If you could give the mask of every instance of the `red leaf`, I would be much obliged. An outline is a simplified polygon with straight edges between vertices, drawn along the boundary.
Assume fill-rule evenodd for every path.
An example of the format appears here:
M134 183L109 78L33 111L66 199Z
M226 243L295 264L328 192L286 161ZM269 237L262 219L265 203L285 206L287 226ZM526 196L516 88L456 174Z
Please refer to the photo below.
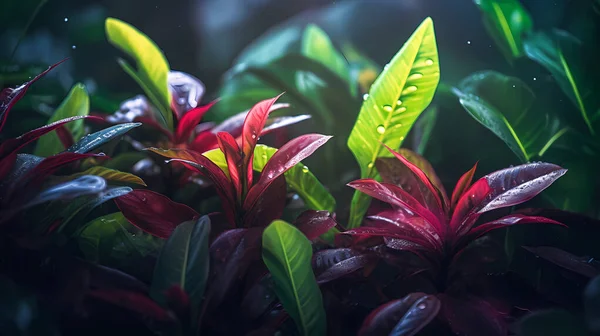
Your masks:
M431 322L437 315L441 306L440 302L435 296L422 293L412 293L403 298L389 302L379 307L368 315L358 333L359 336L392 335L398 335L411 336L416 334Z
M64 126L61 126L56 129L56 133L61 143L65 149L69 148L74 144L74 140L72 135L68 129L63 125Z
M391 148L384 144L385 147L399 160L416 175L418 179L435 198L437 206L437 212L438 218L443 219L445 215L443 211L444 207L440 194L437 189L432 183L427 175L417 166L411 162L405 157L401 154L391 149Z
M241 136L245 120L249 112L250 111L244 111L228 118L222 122L217 126L213 129L213 133L226 132L230 134L235 138ZM276 110L283 108L289 107L289 104L276 103L278 104L272 104L269 110L269 114ZM265 129L262 130L261 135L263 135L269 131L270 125L269 127L270 122L268 120L265 125ZM270 123L276 123L274 121Z
M589 257L580 257L557 248L546 246L541 246L539 247L524 247L525 249L550 262L561 267L589 278L593 278L600 275L600 271L589 263Z
M531 216L527 216L519 214L512 214L501 218L478 226L470 230L465 237L465 242L470 242L480 237L493 230L498 229L517 224L532 224L530 223L549 224L560 225L566 227L566 225L554 220L545 217Z
M250 189L244 202L244 210L248 210L252 208L259 198L273 181L304 159L310 155L329 140L332 136L327 136L316 134L306 134L293 139L276 152L266 164L261 174L259 181Z
M327 211L307 210L300 214L297 218L294 224L300 231L304 233L309 240L313 240L317 238L331 229L337 225L336 221L331 217L331 213Z
M464 193L470 186L477 167L477 162L472 168L461 176L454 189L452 194L451 201L451 206L452 208L456 205L460 198Z
M531 199L548 187L556 180L566 173L567 170L553 164L539 162L526 164L505 169L489 174L484 177L493 191L487 200L478 206L477 212L481 213L504 207L508 207L520 204Z
M477 207L489 196L492 191L486 179L482 178L475 182L460 198L455 208L454 208L450 223L450 228L452 232L456 237L460 236L469 231L472 226L479 217L480 216L476 211Z
M11 171L15 163L17 158L17 152L13 152L8 155L8 156L1 158L0 159L0 180L3 180Z
M504 336L508 335L507 326L502 314L487 302L476 298L457 298L444 294L436 295L442 304L439 315L441 319L448 323L454 333L460 335L475 335L498 336Z
M171 161L180 162L185 164L186 168L199 173L210 179L215 185L217 193L221 199L224 213L231 225L236 225L236 219L235 195L233 187L226 175L222 170L206 157L194 151L181 149L174 149L166 150L154 148L148 148L148 150L165 157L171 158Z
M124 308L139 314L144 317L148 317L157 321L172 321L173 317L164 309L147 296L138 292L122 290L94 290L89 293L90 296L101 300Z
M429 235L427 231L422 228L426 225L422 223L424 220L421 216L409 215L404 209L398 209L396 210L386 210L374 215L371 215L365 218L363 228L379 228L388 230L392 232L412 237L421 245L425 246L435 251L437 244L435 239Z
M286 182L284 176L280 176L271 183L267 189L263 193L259 195L257 200L251 208L245 213L243 220L243 225L247 227L265 227L270 224L273 220L278 219L282 216L286 201Z
M23 84L16 88L7 88L3 89L0 93L0 131L3 129L9 113L13 106L21 99L22 99L29 87L35 82L45 75L50 71L68 59L67 58L51 66L47 69L35 77L31 80Z
M244 175L246 173L240 170L243 166L243 159L241 155L241 151L234 139L229 133L223 132L219 132L217 135L219 146L224 155L227 162L227 166L229 173L230 179L236 191L238 203L241 203L243 195L243 191L248 189L251 184L251 181L248 182Z
M218 148L218 142L216 134L214 134L212 130L206 130L197 134L196 138L188 145L189 148L199 153L203 153L210 150Z
M186 143L189 139L193 132L195 128L202 119L205 114L216 102L216 100L204 106L198 107L192 109L183 115L178 124L175 136L175 143Z
M272 99L264 100L254 105L248 113L244 121L242 133L242 139L243 163L243 167L247 167L251 161L257 141L264 127L272 106L282 94Z
M368 195L397 207L407 209L424 219L422 225L420 232L426 233L425 237L436 245L440 250L442 247L442 239L444 239L445 229L439 221L428 209L424 208L421 204L405 191L399 187L391 184L380 183L372 179L362 179L350 183L347 185Z
M374 261L374 256L370 255L348 248L339 248L337 249L329 249L316 252L313 257L312 263L317 282L320 284L326 283L345 276L365 267L368 264Z
M166 295L166 299L167 305L180 319L185 321L189 318L190 308L190 300L188 294L178 285L173 285L167 290Z
M409 251L413 252L419 250L424 250L431 251L431 245L424 238L416 237L412 235L394 231L388 229L372 227L361 227L355 229L349 230L336 235L335 240L336 246L351 247L370 247L384 244L386 239L395 239L403 241L404 245L401 247L396 245L396 249Z
M183 222L191 220L199 216L198 213L186 205L174 202L164 195L148 190L137 189L114 200L123 214L131 224L152 235L162 238L168 238L176 227Z

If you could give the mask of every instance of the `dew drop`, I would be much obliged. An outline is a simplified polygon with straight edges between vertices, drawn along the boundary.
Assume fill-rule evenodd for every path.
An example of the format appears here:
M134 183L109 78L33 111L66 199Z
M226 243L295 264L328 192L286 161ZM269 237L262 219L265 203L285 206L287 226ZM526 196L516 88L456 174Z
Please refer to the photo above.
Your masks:
M423 74L419 73L413 73L415 74L411 74L408 78L408 80L417 80L422 78L423 76Z
M260 156L265 160L267 159L267 155L268 154L264 153Z
M303 166L302 168L302 172L304 173L308 173L309 172L309 168L307 166Z
M145 203L146 201L147 203L147 199L144 197L140 200Z
M69 19L66 17L64 18L64 22L68 22Z
M384 70L387 70L389 67L389 63L384 66Z
M72 45L72 49L76 49L76 45Z
M252 139L256 139L256 134L252 134L251 138L252 136Z
M403 136L402 136L400 137L400 141L402 141L406 138Z
M469 44L470 46L471 42L470 40L466 42L468 43L466 44Z
M379 125L378 127L377 125L377 132L380 134L384 134L385 132L385 127L383 125Z
M402 101L400 100L398 100L397 103L398 106L402 105Z
M368 168L373 168L374 164L375 163L371 162L368 164Z
M422 303L418 305L417 304L417 308L421 310L424 310L426 308L426 304Z
M388 112L392 112L393 110L392 106L388 105L384 105L383 108L384 111Z
M430 66L434 64L433 60L432 59L428 59L425 61L425 65Z
M402 95L409 94L414 92L417 91L417 87L413 85L414 86L409 86L405 88L402 92Z
M397 112L400 113L404 112L408 109L405 107L401 107L397 109Z
M368 92L367 94L366 92L363 96L363 101L367 100L369 96Z

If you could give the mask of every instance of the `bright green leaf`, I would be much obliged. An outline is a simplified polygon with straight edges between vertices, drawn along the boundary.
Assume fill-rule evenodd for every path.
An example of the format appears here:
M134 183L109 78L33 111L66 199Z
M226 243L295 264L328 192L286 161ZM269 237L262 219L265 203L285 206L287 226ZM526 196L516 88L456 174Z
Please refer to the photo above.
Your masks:
M167 129L173 130L173 116L170 107L172 98L169 90L168 81L169 65L163 53L150 38L132 26L120 20L113 18L106 19L105 29L109 42L127 54L134 59L137 66L137 71L132 68L125 60L119 58L119 63L123 68L142 88L148 97L156 106L160 112L159 119Z
M415 121L432 100L439 81L439 64L433 22L430 18L426 18L385 68L371 87L369 94L365 96L358 118L348 140L348 146L353 153L361 169L361 178L377 178L378 174L374 166L374 161L379 157L392 155L383 147L382 143L392 148L399 148ZM355 228L359 226L370 203L370 197L360 192L355 192L352 202L351 212L349 222L349 228Z
M310 336L326 335L326 318L322 296L311 267L312 247L307 238L298 229L284 221L276 220L267 227L263 233L262 252L264 262L271 274L274 282L274 289L284 308L295 322L301 335Z
M89 114L89 97L84 84L77 83L71 90L59 107L55 111L51 118L49 119L48 124L66 118L77 116L85 116ZM44 135L38 140L34 154L38 156L47 157L59 153L65 149L55 131ZM80 119L67 124L64 126L71 134L75 141L79 140L83 135L84 131L84 120Z
M194 312L198 313L208 278L209 264L209 236L211 223L208 216L204 216L199 219L185 222L178 225L163 247L156 264L150 290L150 294L153 299L162 304L166 303L165 292L175 285L181 287L189 296Z
M541 156L566 132L568 128L561 128L558 120L548 113L541 115L535 111L531 107L536 97L528 86L518 78L506 76L494 71L483 71L471 75L462 81L454 92L463 106L471 116L505 142L510 149L515 153L522 162L527 162L536 157Z
M515 58L523 56L523 38L524 34L529 33L533 28L533 22L531 17L524 7L521 5L520 0L474 0L475 4L479 7L483 15L484 26L506 58L511 61Z
M580 43L576 38L564 31L555 30L550 34L542 32L531 34L525 41L525 52L529 58L540 64L550 72L557 82L561 89L569 98L580 112L583 119L592 134L594 134L594 130L592 126L591 115L598 106L591 101L597 102L592 85L587 82L593 80L586 71L585 67L581 65L582 55L582 47Z

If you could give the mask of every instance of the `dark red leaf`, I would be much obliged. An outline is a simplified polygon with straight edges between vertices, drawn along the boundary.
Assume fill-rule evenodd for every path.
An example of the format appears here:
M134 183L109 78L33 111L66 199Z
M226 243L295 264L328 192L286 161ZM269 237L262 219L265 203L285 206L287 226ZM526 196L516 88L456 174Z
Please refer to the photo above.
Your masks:
M471 185L473 177L475 173L477 166L477 162L472 168L461 176L454 189L452 194L451 201L451 205L452 209L456 205L460 198L464 193Z
M243 191L248 189L252 182L248 180L243 165L243 160L240 149L234 138L229 133L223 132L219 132L217 135L219 146L224 155L227 162L227 166L231 182L236 191L238 203L241 203L243 195Z
M193 132L195 128L202 119L205 114L217 101L214 101L204 106L194 108L185 113L178 123L175 138L175 143L186 143L189 139Z
M437 315L441 306L440 302L435 296L422 293L412 293L401 299L395 300L381 306L368 315L358 333L359 336L393 335L396 336L411 336L416 334L431 322Z
M313 240L317 238L331 229L337 225L336 221L331 217L331 213L327 211L307 210L299 215L294 223L299 230L304 233L309 240Z
M17 159L17 152L15 151L6 156L7 157L0 158L0 180L3 180L11 171Z
M218 142L216 134L211 130L206 130L197 134L196 138L188 145L189 148L199 153L203 153L210 150L218 148Z
M74 140L72 135L68 129L63 125L56 129L56 133L61 143L65 149L69 148L74 144Z
M519 214L512 214L501 218L478 226L470 230L465 237L465 241L468 242L472 241L480 237L493 230L498 229L517 224L529 224L533 223L546 224L551 224L565 226L565 225L557 221L545 217L531 216L527 216Z
M23 97L30 86L35 82L45 75L50 71L59 65L67 60L67 58L51 66L47 69L35 77L31 80L21 85L16 88L7 88L3 89L0 93L0 132L4 126L9 113L13 106ZM4 157L1 154L0 157Z
M261 101L252 107L248 113L244 121L242 133L242 138L243 164L244 167L248 167L254 152L255 147L259 137L264 127L272 106L277 101L281 95L274 98Z
M250 189L244 202L244 209L247 210L251 209L271 183L280 176L304 159L310 155L329 140L332 136L327 136L316 134L306 134L293 139L276 152L270 159L265 166L261 174L259 181Z
M450 223L450 228L455 237L463 235L468 232L480 215L476 211L477 207L486 200L492 191L486 179L482 178L477 181L462 195L453 211Z
M186 205L174 202L164 195L148 190L137 189L114 200L123 214L131 224L152 235L162 238L168 238L176 227L180 224L198 217L199 214Z
M144 317L150 318L155 321L168 322L173 320L172 315L167 311L161 307L151 299L145 295L138 292L119 290L94 290L89 293L90 296L129 310L138 314Z
M349 230L336 235L335 240L336 246L360 248L361 247L370 247L384 244L386 239L396 239L404 243L402 246L396 245L396 249L410 251L418 254L417 251L432 251L431 244L424 238L414 237L413 235L409 235L381 228L361 227L355 229Z
M372 179L362 179L350 183L347 185L370 196L400 208L404 208L423 218L422 225L422 232L426 232L426 236L428 240L434 242L441 250L441 240L445 233L445 228L435 216L435 215L425 208L415 199L405 191L399 187L391 184L384 183L380 183Z
M348 248L339 248L337 249L327 249L316 252L313 257L312 263L317 282L320 284L326 283L345 276L365 267L370 263L374 261L375 257L371 255Z
M403 209L399 208L395 210L385 210L373 215L366 217L364 223L363 228L379 228L388 230L392 232L412 237L414 241L435 251L437 245L436 240L427 233L423 228L426 224L423 224L424 219L409 213Z
M531 163L509 168L494 172L485 176L492 191L488 199L477 207L477 212L480 213L500 208L514 206L529 200L551 185L556 180L566 173L567 170L553 164L538 162L540 163Z
M557 248L545 246L541 246L539 247L524 247L525 249L546 260L561 267L590 278L600 275L600 271L589 263L589 258L577 256Z
M252 207L253 208L248 209L243 219L243 225L247 227L265 227L270 224L273 220L278 219L282 216L286 201L286 182L284 176L280 176L271 183L264 193L262 193Z
M173 285L167 290L166 295L166 302L168 307L178 316L180 320L188 320L190 311L190 300L188 295L181 287L177 285Z
M487 302L477 298L457 298L444 294L437 294L438 298L441 302L441 308L439 313L440 319L448 323L453 332L458 335L468 335L503 336L508 335L507 325L502 314Z
M437 205L437 211L433 213L439 218L443 219L445 215L443 211L444 205L442 199L438 190L433 184L427 174L416 165L410 161L405 157L384 144L385 147L399 160L417 177L417 181L421 182L425 187L433 196L435 200L435 204L432 205ZM426 196L423 200L427 200ZM431 206L429 203L427 207ZM416 190L412 191L416 193ZM436 210L431 209L432 211ZM418 186L414 186L415 188Z

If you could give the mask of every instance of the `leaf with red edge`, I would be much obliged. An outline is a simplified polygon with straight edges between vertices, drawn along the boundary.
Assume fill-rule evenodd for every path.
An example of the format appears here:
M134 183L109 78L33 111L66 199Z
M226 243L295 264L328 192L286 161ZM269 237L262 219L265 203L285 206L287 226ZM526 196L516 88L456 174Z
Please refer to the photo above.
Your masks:
M339 248L335 249L327 249L316 252L313 256L312 264L316 279L318 284L323 284L337 279L353 273L363 268L374 261L375 257L371 255L355 250L348 248Z
M486 179L482 178L477 181L466 191L462 195L454 208L450 222L450 229L456 237L464 234L470 230L472 226L479 217L481 215L476 212L477 206L484 202L488 197L492 191Z
M411 172L415 174L420 182L423 183L426 189L433 194L438 210L436 215L443 215L443 211L444 207L442 197L425 172L419 168L416 164L413 163L401 154L395 151L386 145L384 144L382 145L389 151L408 168L409 168Z
M396 336L411 336L416 334L431 322L437 315L441 306L440 301L434 296L420 293L412 293L400 299L389 302L379 307L368 315L358 333L359 336L393 335Z
M421 170L428 177L432 184L438 191L443 202L445 206L449 206L448 202L449 202L447 194L442 182L441 181L430 162L421 155L409 149L405 148L400 148L397 152L403 156Z
M407 209L425 220L422 222L424 231L431 238L435 241L441 249L441 242L440 237L444 236L446 228L439 221L434 214L424 207L413 197L399 187L391 184L384 183L380 183L372 179L362 179L350 183L347 185L372 197L388 203L394 206Z
M456 185L453 191L451 199L451 206L452 208L456 205L460 198L464 193L471 185L473 177L475 173L478 163L474 163L476 164L468 171L461 176Z
M252 181L248 179L252 173L252 169L248 175L246 171L244 171L243 162L240 149L234 138L229 133L223 132L219 132L217 135L218 144L226 159L230 179L236 191L238 203L242 202L244 192L251 186Z
M286 192L287 188L285 178L284 176L279 176L258 198L252 207L245 214L243 218L243 225L246 227L265 227L270 224L273 220L281 218L286 202Z
M152 235L162 238L168 238L176 227L181 223L192 220L198 217L198 213L186 205L174 202L164 195L148 190L137 189L125 195L119 197L114 201L123 214L131 224Z
M363 228L379 228L388 230L395 233L400 233L407 236L413 237L413 240L418 242L422 245L432 249L436 249L436 239L430 235L427 231L422 228L427 224L423 223L424 219L402 209L398 209L394 210L385 210L375 214L365 217Z
M250 110L236 114L226 119L214 128L213 132L215 133L221 132L225 132L229 133L236 138L242 135L243 125L244 127L244 122ZM283 103L278 103L271 105L269 110L269 114L279 109L285 108L289 107L289 104ZM267 129L271 123L268 119L265 125ZM264 128L260 135L264 134L265 129Z
M45 75L50 71L68 59L67 58L51 66L47 69L35 77L31 80L21 85L16 88L7 88L3 89L0 93L0 132L4 126L9 113L13 106L21 99L22 99L29 87L35 82Z
M469 242L474 240L493 230L494 230L517 224L529 224L533 223L558 225L566 227L563 223L544 217L534 216L527 216L520 214L511 214L496 220L482 224L470 230L465 238L465 241Z
M56 129L56 133L60 141L62 146L66 149L71 147L74 143L74 140L72 135L68 129L63 125Z
M496 209L513 206L529 200L534 197L548 187L555 181L568 171L560 166L548 163L539 162L526 164L500 170L487 175L484 177L493 191L487 200L478 206L478 214Z
M508 335L507 325L502 314L486 301L476 298L469 298L465 297L458 298L443 294L436 295L441 302L441 308L438 316L447 323L455 334L462 335L504 336Z
M103 301L125 308L142 316L154 320L164 322L169 322L174 320L172 315L168 311L161 307L146 295L138 292L122 290L114 290L105 289L101 290L94 290L89 293L90 296Z
M243 166L252 168L251 159L253 155L255 146L264 127L272 106L279 98L282 94L274 98L261 101L252 107L245 118L242 131L242 140L243 162Z
M304 233L309 240L313 240L324 234L337 225L336 221L332 217L330 211L308 210L300 214L295 220L294 224L300 231Z
M206 105L200 107L196 107L185 113L178 123L175 135L175 143L186 143L189 139L193 132L195 128L202 119L205 114L216 102L216 100Z
M536 255L558 266L584 276L589 278L593 278L600 275L600 270L591 265L588 257L580 257L557 248L547 246L533 247L524 247L523 248Z
M261 174L259 181L250 189L244 202L244 209L247 210L251 209L268 187L273 181L304 159L311 155L315 151L329 140L332 137L318 134L307 134L298 137L290 141L276 152L266 164Z

